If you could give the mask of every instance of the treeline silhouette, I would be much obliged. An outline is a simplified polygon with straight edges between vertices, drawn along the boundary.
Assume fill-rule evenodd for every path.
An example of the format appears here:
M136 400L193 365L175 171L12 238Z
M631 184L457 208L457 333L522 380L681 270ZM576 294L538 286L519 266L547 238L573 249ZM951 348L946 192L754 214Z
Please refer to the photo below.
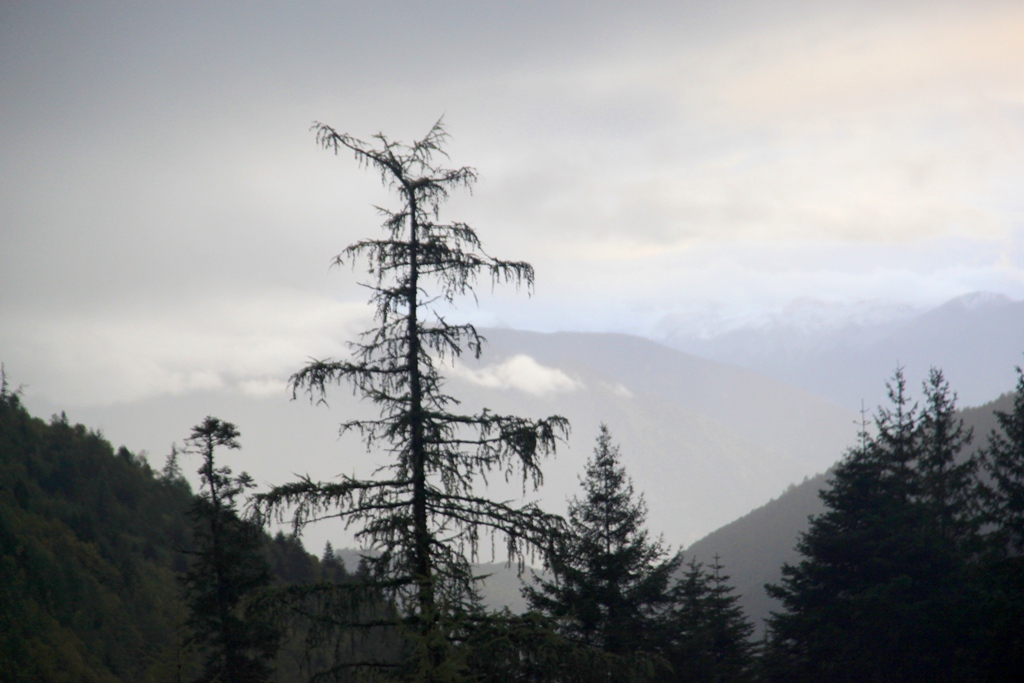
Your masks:
M397 611L380 592L367 585L365 566L350 573L329 543L320 559L308 554L295 536L268 536L240 512L237 499L250 480L215 464L214 448L231 447L238 435L232 424L209 417L194 428L189 439L202 459L198 469L204 488L195 495L180 471L186 451L173 450L161 471L122 447L116 451L102 435L57 415L48 422L30 416L4 380L0 401L0 675L3 681L233 681L358 680L352 663L394 660L411 647L398 628ZM479 680L650 680L692 680L673 677L671 660L707 671L752 670L750 627L737 606L718 559L709 567L692 560L685 568L644 528L645 507L619 463L618 451L604 430L585 480L585 495L572 505L575 534L563 534L548 561L556 579L539 581L530 589L533 612L527 615L471 613L459 652ZM561 567L576 566L568 589Z
M636 494L605 428L582 480L583 495L571 501L569 529L548 557L548 578L524 581L532 612L478 623L464 631L463 665L478 680L819 681L1016 681L1024 654L1024 375L1018 382L1010 411L996 413L998 425L975 449L941 373L933 371L922 408L911 402L900 372L892 381L892 404L880 408L858 444L834 467L822 495L826 512L814 517L798 544L801 561L783 568L783 580L769 589L782 603L762 641L751 642L752 626L737 606L721 557L706 564L671 553L645 529L643 494ZM397 611L381 593L372 593L357 611L351 596L361 584L360 571L348 571L330 544L320 558L308 554L294 535L267 536L230 505L223 514L249 537L248 557L231 556L234 570L264 563L268 576L234 603L232 614L278 631L258 676L203 677L210 651L193 609L212 606L209 595L192 601L189 587L201 583L202 509L209 519L210 498L194 494L181 474L179 451L158 472L140 457L59 415L48 422L29 416L4 376L0 414L0 679L7 681L68 681L314 680L317 675L345 681L359 678L344 662L400 657L410 645L399 634L359 632L356 623L394 624ZM319 623L333 610L335 625Z

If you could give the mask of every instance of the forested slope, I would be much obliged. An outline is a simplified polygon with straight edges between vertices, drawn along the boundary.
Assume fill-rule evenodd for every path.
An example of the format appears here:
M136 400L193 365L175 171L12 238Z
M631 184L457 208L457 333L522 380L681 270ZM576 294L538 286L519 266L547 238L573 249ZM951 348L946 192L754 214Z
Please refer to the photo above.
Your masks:
M166 681L191 679L199 661L185 625L187 613L177 575L186 568L192 538L191 523L186 513L195 498L184 479L155 472L144 459L123 448L116 450L99 434L56 415L48 422L30 416L20 404L19 397L5 389L0 400L0 681L76 681ZM321 563L292 538L281 535L266 539L265 550L279 582L306 583L321 577ZM297 642L291 642L279 656L278 675L285 678L300 665ZM341 563L333 563L332 574L345 573Z
M26 680L136 681L163 680L180 664L188 666L180 651L185 615L174 574L185 567L184 549L191 535L185 513L193 496L183 480L159 481L146 463L123 448L116 452L100 435L55 416L50 423L28 416L12 393L0 401L0 644L0 678L7 681Z

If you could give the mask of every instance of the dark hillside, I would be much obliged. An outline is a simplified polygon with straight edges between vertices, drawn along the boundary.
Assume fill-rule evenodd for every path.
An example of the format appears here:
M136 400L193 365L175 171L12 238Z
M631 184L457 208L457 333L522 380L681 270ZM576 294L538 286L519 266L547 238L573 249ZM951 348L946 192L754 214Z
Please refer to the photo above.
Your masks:
M177 575L187 566L192 524L186 513L195 498L183 478L155 473L146 461L123 448L116 450L99 434L56 415L49 423L29 415L6 386L0 399L0 679L6 683L62 681L131 682L190 680L196 672L197 658L185 627L187 613ZM266 553L280 583L309 583L326 574L319 560L307 553L296 539L280 535L266 539ZM279 657L278 676L289 681L303 659L298 655L299 643L292 642ZM329 572L332 579L345 578L344 566L335 562Z
M189 664L181 650L185 612L177 592L175 571L184 568L190 526L185 514L193 496L183 480L159 481L146 462L123 449L116 451L99 435L56 415L50 423L28 416L15 395L6 394L0 402L0 652L0 679L7 681L70 681L167 680L179 665Z
M776 602L766 595L763 585L779 581L781 565L796 561L798 556L794 549L798 535L807 528L808 517L822 512L824 507L817 493L825 486L827 474L820 474L788 489L780 496L689 546L685 552L686 556L707 563L717 554L721 557L727 574L740 597L739 603L756 627L758 635L762 632L763 622L770 610L778 608Z

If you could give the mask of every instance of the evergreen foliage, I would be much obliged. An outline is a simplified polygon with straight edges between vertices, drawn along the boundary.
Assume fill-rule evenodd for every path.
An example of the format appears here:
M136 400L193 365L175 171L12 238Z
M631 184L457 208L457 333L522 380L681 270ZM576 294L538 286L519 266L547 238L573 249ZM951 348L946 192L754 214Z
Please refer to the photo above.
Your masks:
M989 445L984 454L984 467L991 478L985 502L986 520L997 528L992 540L996 542L1002 554L1024 554L1024 371L1018 366L1017 371L1018 378L1011 412L996 411L1000 430L991 432Z
M656 673L664 667L662 661L646 653L612 654L594 647L582 645L559 632L559 623L535 610L524 615L512 615L506 612L475 621L467 632L467 638L463 650L467 656L467 669L472 672L474 681L506 681L510 683L645 683L655 680Z
M449 324L435 305L452 305L459 296L470 294L481 272L493 281L533 287L533 269L528 263L500 260L486 255L474 230L464 223L439 223L440 207L454 189L471 187L477 176L472 168L448 169L436 163L447 136L439 121L424 138L408 146L378 134L371 145L318 122L314 127L319 145L336 153L349 150L360 164L380 173L383 184L398 193L400 204L395 210L382 209L384 237L355 242L333 261L337 264L367 259L376 325L351 346L350 360L316 360L291 377L292 388L322 402L330 384L345 383L379 408L379 418L344 422L341 430L359 432L369 450L382 446L391 460L373 480L343 476L333 483L315 482L307 478L258 496L257 505L264 514L290 511L297 529L323 516L337 516L359 527L357 538L376 553L367 559L368 579L393 599L408 630L410 652L399 673L408 679L434 681L458 678L465 667L454 647L475 599L470 562L482 534L503 535L509 558L520 558L528 546L543 546L559 521L532 504L519 507L480 496L473 487L487 475L521 476L524 487L541 483L540 460L569 429L563 417L532 420L484 411L473 415L456 412L457 401L445 392L438 364L456 359L466 348L479 357L484 341L471 324ZM356 665L390 665L386 662L352 662Z
M662 679L679 683L737 683L754 680L754 645L749 641L754 629L738 604L719 557L715 556L711 565L707 567L693 559L685 565L686 570L672 591L672 610L666 652L671 668L671 674Z
M319 560L305 552L295 534L268 538L234 512L250 481L214 464L213 448L237 445L237 430L211 417L195 429L191 444L202 457L200 497L194 497L180 474L176 449L160 473L123 447L115 451L100 435L57 415L48 423L29 417L0 370L0 681L124 681L233 680L203 668L209 653L239 640L216 635L218 624L275 621L289 636L273 667L255 644L247 652L260 662L237 680L364 680L365 668L386 669L403 678L566 682L615 681L750 681L756 672L751 634L718 557L708 567L692 560L672 590L665 569L680 563L644 530L644 499L633 488L604 426L582 482L584 495L571 501L570 517L547 560L554 577L526 589L536 610L523 616L484 613L471 583L459 610L438 606L443 668L433 667L414 620L369 563L351 575L329 543ZM971 436L955 409L955 398L939 371L930 373L920 408L911 403L900 371L890 385L891 404L878 410L874 426L836 467L821 497L825 506L798 543L803 561L784 567L783 582L769 588L786 609L773 617L762 665L765 680L1014 681L1024 665L1024 577L1019 504L1024 478L1024 374L1019 371L1017 390L992 421L999 423L980 459L968 452ZM220 544L232 620L219 615L212 547ZM175 588L174 574L186 571L189 546L201 551L187 572L188 598ZM270 581L271 571L276 592L255 591ZM212 651L195 647L198 641L215 642ZM414 629L395 630L401 620Z
M769 593L782 601L785 610L770 619L771 642L766 664L772 680L801 681L952 681L971 680L979 671L977 636L979 629L977 584L971 580L976 568L977 520L973 513L975 459L955 460L970 438L954 411L955 400L939 372L933 370L924 388L926 401L922 414L910 401L900 369L889 386L890 407L878 409L873 437L864 430L861 441L834 470L827 489L820 492L827 511L814 519L797 544L803 559L796 565L785 565L781 585L768 586Z
M279 634L274 626L259 615L243 613L259 591L269 586L273 577L263 551L264 538L260 528L238 516L236 499L255 484L245 472L233 477L230 467L216 465L214 455L215 448L239 449L238 431L233 424L208 416L203 422L195 427L187 441L191 452L201 456L202 462L199 472L202 484L200 496L194 500L189 515L193 519L196 548L193 561L183 579L190 611L189 625L204 654L204 669L197 683L255 683L269 680L272 662L278 648ZM168 476L173 476L173 468L167 466Z
M179 455L176 444L172 444L171 451L166 458L164 467L162 468L159 476L165 481L171 483L180 483L185 481L179 461Z
M546 564L552 575L550 580L539 578L523 589L531 608L554 620L560 633L570 641L614 655L654 654L661 649L670 602L669 581L682 560L678 556L670 557L660 538L652 541L645 527L646 507L642 495L635 495L632 483L620 462L620 454L606 426L602 424L592 459L587 462L586 475L582 480L583 498L574 497L569 504L567 530L559 539Z
M925 405L920 417L919 432L920 443L915 465L915 473L920 481L919 501L924 507L925 517L931 526L931 532L956 557L968 557L978 550L979 533L982 520L979 508L978 472L981 462L976 454L969 451L973 436L972 430L966 428L955 407L956 395L951 390L941 371L932 368L924 386Z
M122 448L116 451L100 434L70 423L62 413L48 423L28 415L15 392L8 391L5 383L0 395L0 680L10 683L64 681L165 681L192 674L196 663L184 644L186 611L176 588L175 567L184 567L183 547L191 535L185 513L192 497L186 485L170 485L156 478L144 459Z
M202 673L202 660L188 626L189 608L177 578L188 569L187 548L193 547L193 524L188 515L196 500L184 478L154 472L143 458L122 448L115 450L100 434L70 423L62 413L48 423L28 415L15 392L0 381L0 679L6 683L94 682L161 683L193 680ZM340 564L327 569L294 538L280 533L273 539L261 535L260 553L269 559L279 591L316 583L325 578L338 582L353 580ZM277 655L272 681L302 681L334 656L326 642L308 651L304 646L310 620L297 617L288 622L290 639Z
M983 466L990 478L983 492L984 518L990 529L987 538L988 562L982 575L987 595L987 612L990 629L986 639L990 646L990 663L994 680L1013 681L1024 668L1024 539L1024 371L1017 367L1018 378L1010 411L996 411L999 428L991 433L988 447L982 455Z

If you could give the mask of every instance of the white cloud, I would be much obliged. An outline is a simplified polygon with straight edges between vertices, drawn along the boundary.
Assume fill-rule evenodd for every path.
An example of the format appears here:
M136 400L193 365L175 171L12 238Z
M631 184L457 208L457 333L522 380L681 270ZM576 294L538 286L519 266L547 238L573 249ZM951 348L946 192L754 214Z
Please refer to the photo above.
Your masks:
M345 343L366 326L368 311L366 305L339 302L297 292L265 291L244 296L210 297L197 301L161 302L161 306L149 310L130 307L78 315L48 316L31 311L15 311L0 327L0 346L9 369L31 384L34 393L68 405L104 405L163 395L177 395L206 390L232 390L254 395L284 394L287 377L310 358L338 357L347 354Z
M1024 49L1019 37L1024 24L1024 12L1018 3L995 5L978 4L974 6L953 6L931 11L893 12L873 20L839 26L844 20L841 14L806 21L794 20L755 35L740 36L718 47L716 63L733 65L731 72L723 72L712 88L732 116L753 118L762 122L775 116L799 116L812 123L822 116L841 118L927 103L946 105L987 90L1020 87L1020 64ZM716 107L708 113L719 116L725 111Z
M633 397L633 392L620 383L605 383L604 386L615 395L619 397L629 399Z
M238 388L245 394L256 397L277 396L285 396L289 384L281 378L269 377L243 380L238 383Z
M1018 116L1024 43L1014 39L1024 28L1024 11L1014 5L892 10L873 14L840 4L831 11L785 13L753 32L732 31L711 45L673 38L671 46L652 26L650 46L628 53L610 51L591 60L565 61L514 78L516 125L533 124L509 133L520 140L498 161L480 164L497 187L480 192L502 196L481 223L507 225L509 235L531 234L530 242L557 252L575 264L608 254L632 262L641 281L648 258L698 243L790 242L863 244L912 242L955 234L986 241L1005 239L1014 225L1003 204L1014 199L1024 139ZM501 97L483 88L481 99Z
M452 374L479 386L495 389L513 389L537 396L574 391L582 388L583 384L560 370L542 365L531 357L523 354L519 354L511 357L500 363L478 369L469 368L462 364L457 364L453 370Z

